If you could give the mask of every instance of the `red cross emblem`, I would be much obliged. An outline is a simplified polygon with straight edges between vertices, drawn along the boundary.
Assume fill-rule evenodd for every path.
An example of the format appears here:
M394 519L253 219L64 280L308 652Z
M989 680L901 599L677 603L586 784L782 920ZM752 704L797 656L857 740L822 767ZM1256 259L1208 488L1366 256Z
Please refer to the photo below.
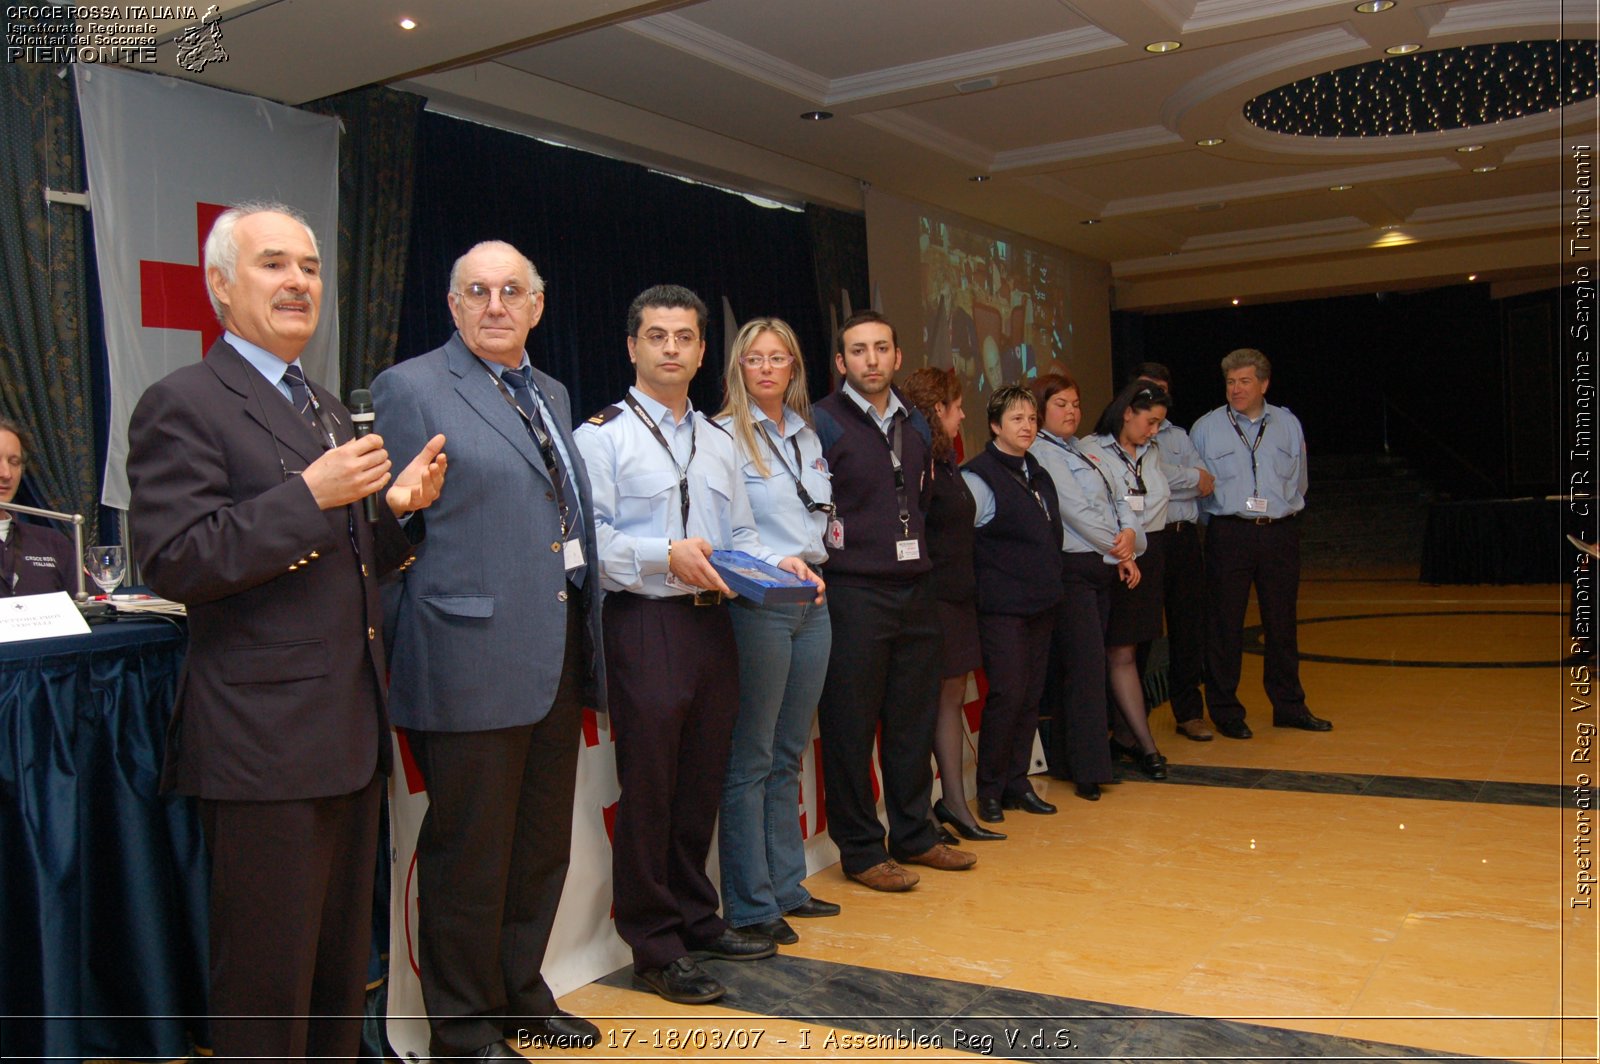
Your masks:
M139 262L141 313L141 325L147 328L161 328L200 332L201 357L221 335L222 329L211 306L203 265L204 242L218 216L226 210L225 206L201 202L196 204L196 265L144 260Z

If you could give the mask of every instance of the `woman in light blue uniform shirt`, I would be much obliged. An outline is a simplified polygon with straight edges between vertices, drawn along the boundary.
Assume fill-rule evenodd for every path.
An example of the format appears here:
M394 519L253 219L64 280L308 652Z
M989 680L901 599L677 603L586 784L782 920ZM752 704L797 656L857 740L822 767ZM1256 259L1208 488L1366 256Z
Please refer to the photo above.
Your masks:
M1150 731L1142 681L1136 659L1137 645L1162 635L1166 514L1171 492L1154 439L1167 413L1170 401L1165 391L1147 381L1136 380L1125 387L1103 411L1093 435L1083 442L1086 450L1099 455L1118 495L1143 525L1149 548L1139 557L1140 579L1136 584L1120 583L1113 586L1106 635L1107 674L1113 696L1120 711L1121 726L1113 728L1112 751L1133 761L1146 775L1154 779L1167 779L1167 761L1157 748Z
M739 651L740 706L721 805L719 852L724 916L732 926L759 931L784 945L799 939L784 917L835 916L840 907L811 897L801 883L807 870L799 821L799 770L826 673L831 647L831 628L826 604L759 606L739 597L732 602L731 615ZM762 542L774 552L797 556L818 571L828 557L823 542L831 512L831 484L818 437L812 426L804 365L795 332L779 318L758 318L746 324L735 338L725 370L725 402L717 420L735 439L751 507Z

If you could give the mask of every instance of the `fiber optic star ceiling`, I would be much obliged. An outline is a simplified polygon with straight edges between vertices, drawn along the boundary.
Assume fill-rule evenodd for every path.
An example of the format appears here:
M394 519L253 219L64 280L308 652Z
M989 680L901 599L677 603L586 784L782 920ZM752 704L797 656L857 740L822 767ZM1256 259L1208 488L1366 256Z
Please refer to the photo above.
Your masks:
M1332 137L1380 137L1451 130L1501 122L1566 106L1596 96L1597 42L1593 40L1542 40L1464 46L1391 57L1305 78L1252 98L1242 109L1246 120L1264 130L1299 136Z

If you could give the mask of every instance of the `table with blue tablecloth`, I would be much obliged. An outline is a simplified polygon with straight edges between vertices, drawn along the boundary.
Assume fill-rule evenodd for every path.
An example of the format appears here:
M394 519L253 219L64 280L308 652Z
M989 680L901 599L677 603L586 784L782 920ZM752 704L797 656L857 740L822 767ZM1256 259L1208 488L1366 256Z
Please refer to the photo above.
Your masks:
M157 795L165 728L173 706L186 642L181 622L165 618L119 619L78 636L0 644L0 1004L0 1057L179 1059L188 1056L194 1041L205 1045L207 864L200 825L191 799Z

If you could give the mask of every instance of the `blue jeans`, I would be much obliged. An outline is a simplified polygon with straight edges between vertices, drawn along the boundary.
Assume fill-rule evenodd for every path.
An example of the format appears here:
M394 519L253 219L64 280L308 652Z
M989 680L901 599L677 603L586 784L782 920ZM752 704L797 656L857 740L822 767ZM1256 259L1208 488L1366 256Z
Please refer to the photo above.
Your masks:
M740 704L721 804L719 855L724 917L734 928L779 918L811 897L801 884L806 873L804 847L799 825L799 769L826 674L832 639L827 606L814 604L761 607L736 598L730 610L739 652Z

